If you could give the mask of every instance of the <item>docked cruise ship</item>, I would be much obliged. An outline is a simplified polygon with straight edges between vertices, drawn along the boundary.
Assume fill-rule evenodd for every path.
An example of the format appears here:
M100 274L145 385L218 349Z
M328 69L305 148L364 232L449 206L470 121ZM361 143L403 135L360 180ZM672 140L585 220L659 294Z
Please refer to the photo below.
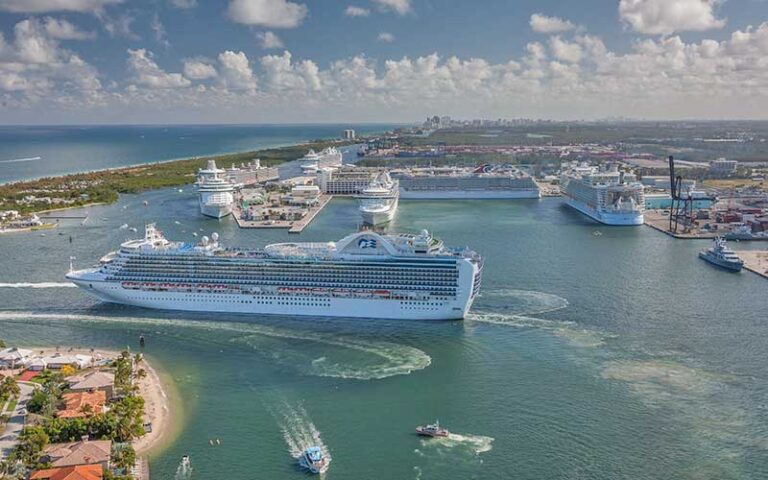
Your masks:
M604 169L595 166L579 165L564 170L561 176L561 191L566 199L566 204L597 221L607 225L643 225L645 204L644 195L644 187L636 178L634 174L619 171L617 164Z
M466 315L480 288L483 263L480 256L467 248L450 248L424 230L419 234L400 234L384 235L368 231L354 233L336 242L316 243L285 243L268 245L263 250L227 248L220 245L216 233L195 244L168 241L154 225L146 225L144 238L125 242L118 251L107 254L96 267L82 270L71 269L66 278L102 301L159 309L240 313L410 319L461 319Z
M408 169L398 173L401 198L416 199L510 199L541 198L541 192L535 181L528 175L509 165L484 165L477 168L443 167L425 167Z
M311 149L309 151L305 156L299 160L302 161L301 168L306 173L315 173L322 168L331 167L340 167L342 164L342 153L334 147L329 147L318 153Z
M393 181L387 172L381 172L362 193L357 197L359 201L359 210L364 224L375 226L386 224L392 220L397 210L399 198L399 185L397 180Z
M202 214L208 216L216 218L222 218L232 213L234 199L234 192L239 185L232 184L224 175L226 171L217 168L214 160L208 160L207 168L198 170L198 175L197 188L200 210Z

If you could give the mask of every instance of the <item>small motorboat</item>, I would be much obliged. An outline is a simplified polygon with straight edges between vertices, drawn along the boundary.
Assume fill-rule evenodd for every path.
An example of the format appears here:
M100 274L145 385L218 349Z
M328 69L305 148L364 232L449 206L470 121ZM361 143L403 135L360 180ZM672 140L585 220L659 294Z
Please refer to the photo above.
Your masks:
M416 427L416 431L418 435L432 437L448 437L451 433L445 429L440 427L439 421L437 421L433 424L428 424L424 426L420 426Z
M318 446L309 446L302 454L299 458L299 465L304 468L315 474L321 474L327 471L330 463L330 459L324 455L322 448Z
M181 463L183 467L188 468L190 465L190 459L189 455L183 455L181 459Z

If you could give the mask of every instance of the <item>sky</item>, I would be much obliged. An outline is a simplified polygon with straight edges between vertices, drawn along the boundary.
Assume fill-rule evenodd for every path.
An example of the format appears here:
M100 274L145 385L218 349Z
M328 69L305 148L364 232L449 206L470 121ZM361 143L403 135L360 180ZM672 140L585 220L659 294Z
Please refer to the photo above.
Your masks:
M768 119L768 0L146 0L0 0L0 124L412 122L435 114L463 118L536 118L570 120L621 117L641 119Z

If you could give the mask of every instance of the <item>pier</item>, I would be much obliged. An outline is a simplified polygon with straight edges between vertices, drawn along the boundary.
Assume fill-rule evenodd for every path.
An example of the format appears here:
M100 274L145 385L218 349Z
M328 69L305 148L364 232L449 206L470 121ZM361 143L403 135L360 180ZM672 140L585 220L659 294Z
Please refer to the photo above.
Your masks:
M735 253L744 260L744 269L752 272L764 278L768 279L768 250L740 250Z
M240 205L236 205L233 211L234 216L237 223L240 228L277 228L288 229L289 233L301 233L332 199L334 195L321 194L317 204L308 208L306 214L301 218L297 220L279 220L275 219L263 220L248 220L243 218L243 211Z

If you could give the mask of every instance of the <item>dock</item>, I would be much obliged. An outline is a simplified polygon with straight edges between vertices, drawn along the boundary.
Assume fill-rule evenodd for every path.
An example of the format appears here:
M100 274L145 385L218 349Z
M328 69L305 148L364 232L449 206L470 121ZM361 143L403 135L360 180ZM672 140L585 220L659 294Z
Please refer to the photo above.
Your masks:
M644 224L654 229L672 237L679 239L687 239L691 240L702 239L713 239L719 234L716 232L702 231L697 229L689 232L681 232L675 233L668 230L669 224L669 215L649 210L644 213ZM682 226L678 227L682 230Z
M740 250L735 252L738 256L744 260L744 269L752 272L764 278L768 279L768 250Z
M321 195L318 204L310 208L307 214L303 218L298 221L294 222L290 229L289 228L289 233L300 233L315 217L332 199L334 195Z
M307 209L307 213L299 220L248 220L242 218L243 213L239 205L234 208L233 212L236 222L240 228L258 228L281 229L288 229L289 233L301 233L332 199L334 195L321 194L317 204Z

